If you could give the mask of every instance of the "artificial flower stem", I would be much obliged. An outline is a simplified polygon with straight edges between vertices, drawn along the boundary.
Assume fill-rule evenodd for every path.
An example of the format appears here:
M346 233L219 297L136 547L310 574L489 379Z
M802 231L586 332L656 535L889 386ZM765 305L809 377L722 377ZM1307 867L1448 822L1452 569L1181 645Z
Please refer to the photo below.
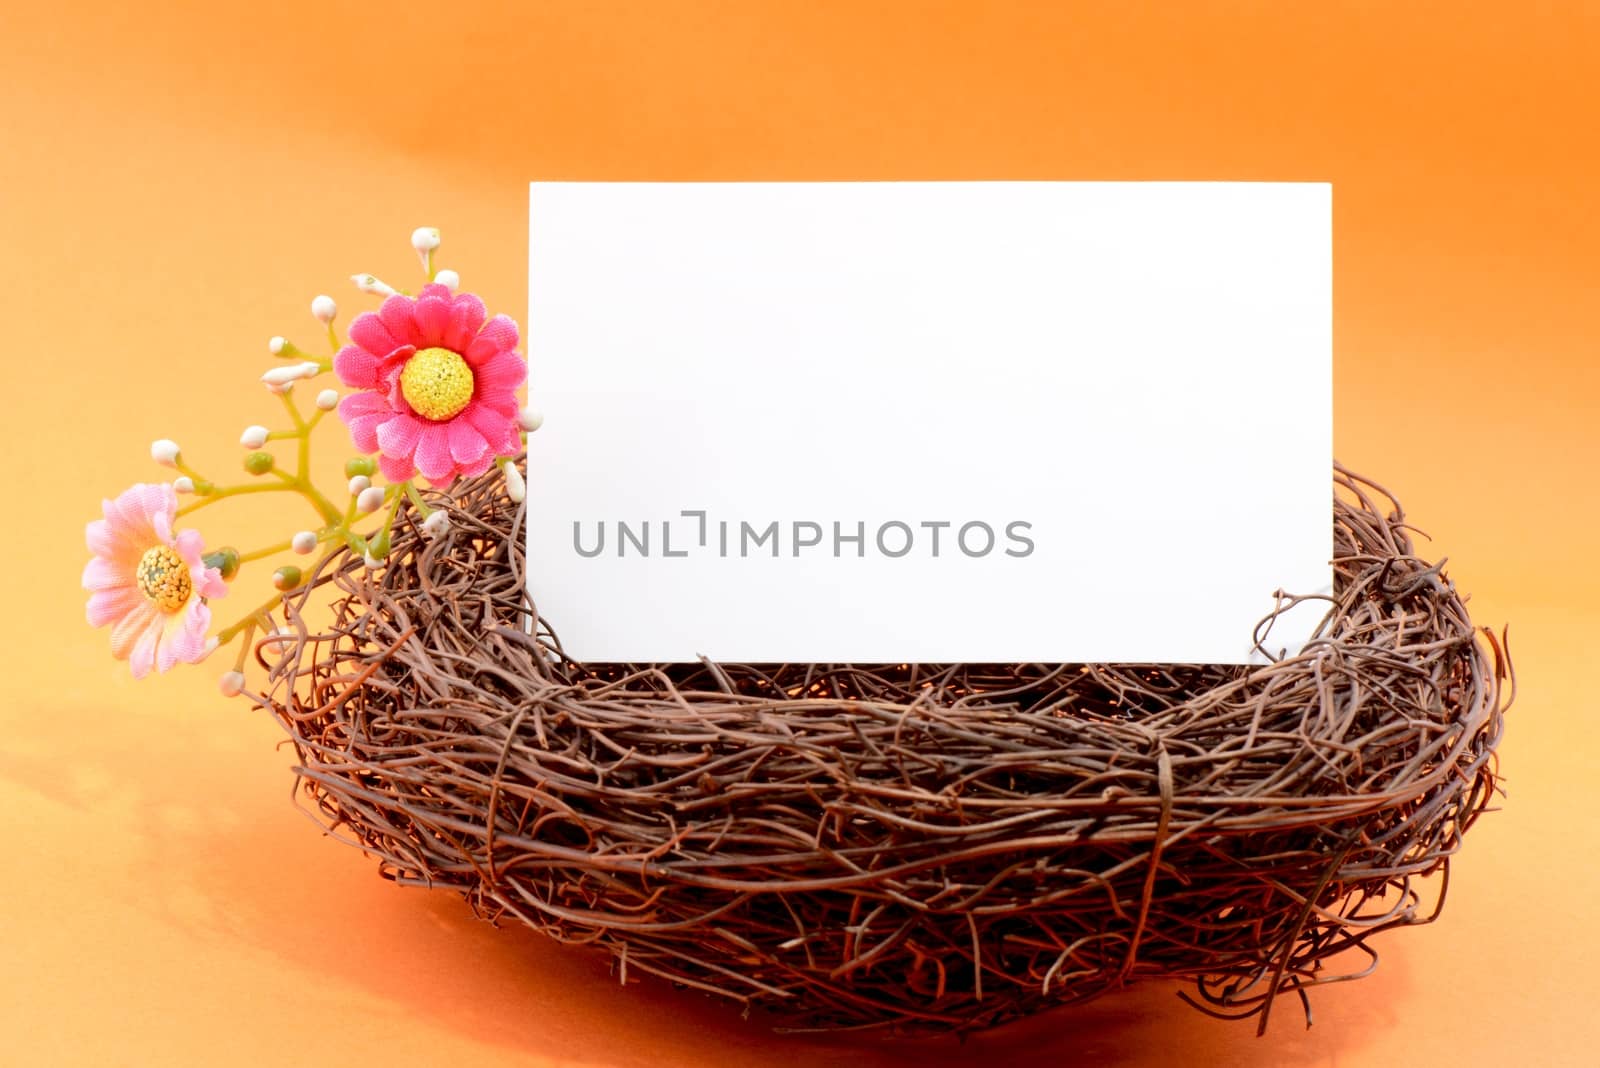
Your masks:
M310 457L310 432L313 424L302 423L301 425L297 450L297 477L309 485Z
M292 540L286 540L280 543L239 555L239 563L242 564L288 551L292 546Z
M174 461L175 467L181 474L189 477L196 482L200 482L205 481L199 473L184 461L181 454Z
M218 645L224 645L231 641L242 632L253 633L253 629L258 626L269 633L273 627L270 611L282 603L286 595L281 592L275 592L273 596L255 608L217 635ZM331 550L308 569L308 573L322 566L331 554Z
M390 534L397 516L400 505L405 498L405 490L411 488L411 480L401 485L393 487L392 500L382 530L385 536Z
M373 545L381 549L385 557L392 540L392 530L401 502L405 499L403 488L411 483L406 484L389 486L386 490L386 497L388 501L388 510L383 523L375 537L368 539L369 552Z
M251 646L251 640L254 636L256 629L256 623L252 619L243 632L243 639L235 658L234 670L242 672L247 661Z
M177 511L176 516L181 517L228 497L267 492L281 492L295 488L287 485L267 483L253 483L226 487L218 487L204 497L182 507Z
M436 510L426 504L415 486L414 480L408 480L404 485L404 490L407 497L417 509L421 517L425 519Z
M219 632L217 636L219 645L229 643L237 636L248 629L253 631L262 617L274 607L281 603L284 594L275 592L272 598L256 608L227 628Z
M308 480L301 479L299 489L302 494L318 511L327 523L332 524L338 523L340 517L338 509L321 493L315 489Z
M296 492L308 501L328 524L338 524L340 517L339 510L306 479L285 476L280 473L281 482L275 483L256 483L216 488L208 495L178 510L177 516L187 515L220 500L236 496L267 492Z
M294 402L292 394L288 389L279 395L296 428L296 436L302 435L306 427L306 423Z

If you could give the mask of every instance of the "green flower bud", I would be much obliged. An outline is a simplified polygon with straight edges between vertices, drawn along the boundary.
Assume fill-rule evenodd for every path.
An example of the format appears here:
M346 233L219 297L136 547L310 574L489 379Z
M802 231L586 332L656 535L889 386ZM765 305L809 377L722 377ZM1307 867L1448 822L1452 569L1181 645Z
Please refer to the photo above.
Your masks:
M280 591L287 592L298 588L303 580L303 574L300 568L292 565L284 565L274 570L272 579L274 587Z
M263 451L258 451L247 454L244 461L244 468L253 475L263 475L271 471L274 466L274 457L270 453Z
M221 576L224 580L230 580L237 574L239 566L239 552L231 546L224 546L203 555L202 560L207 567L213 567L218 569Z
M354 457L346 461L344 468L346 477L351 478L358 476L372 476L376 470L376 463L369 457Z

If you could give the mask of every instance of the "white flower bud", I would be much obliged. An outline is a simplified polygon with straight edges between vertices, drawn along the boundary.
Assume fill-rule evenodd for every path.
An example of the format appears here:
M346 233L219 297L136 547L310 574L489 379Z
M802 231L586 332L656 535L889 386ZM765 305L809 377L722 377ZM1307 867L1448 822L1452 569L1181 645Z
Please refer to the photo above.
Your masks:
M453 270L440 270L435 273L433 281L450 289L454 290L458 288L460 284L459 274Z
M303 555L309 554L314 551L318 543L318 536L313 532L306 529L296 533L291 540L291 548L295 553Z
M526 486L523 477L516 467L514 461L508 460L501 465L505 480L509 498L515 503L520 503L524 501L526 493Z
M382 487L368 486L359 492L357 496L357 511L363 514L370 514L383 506L385 499L385 491Z
M349 482L349 492L351 496L357 496L365 491L372 485L369 477L364 475L358 475L351 478Z
M185 476L181 476L173 481L173 487L175 492L179 494L193 494L195 487L192 478Z
M421 527L424 535L430 538L436 538L441 536L449 529L449 518L447 512L441 509L432 512L423 520Z
M397 290L370 274L356 274L351 276L351 280L360 291L366 294L387 297L397 295Z
M245 676L241 671L233 670L222 675L219 680L219 688L223 696L228 697L238 696L242 692L246 682Z
M364 553L364 562L366 567L370 569L380 567L384 561L375 557L369 552Z
M311 313L319 321L325 325L330 325L337 315L337 306L333 298L327 295L317 295L311 303Z
M519 411L518 421L522 430L530 433L536 431L543 425L543 415L529 407L524 407Z
M316 407L323 411L333 411L337 406L341 395L335 390L330 388L320 392L315 400Z
M266 443L269 433L268 427L258 425L252 425L245 428L240 438L240 446L249 449L259 449Z
M268 346L269 352L273 355L278 355L283 352L284 348L288 344L285 338L281 336L273 336L269 341Z
M152 460L158 464L170 467L176 467L180 451L178 444L170 439L159 439L151 443L150 452Z
M322 372L320 365L312 360L301 363L272 369L262 375L260 380L273 392L283 392L298 380L311 378Z
M419 227L411 234L411 243L413 248L420 253L424 254L438 248L441 242L440 232L437 228L429 227Z

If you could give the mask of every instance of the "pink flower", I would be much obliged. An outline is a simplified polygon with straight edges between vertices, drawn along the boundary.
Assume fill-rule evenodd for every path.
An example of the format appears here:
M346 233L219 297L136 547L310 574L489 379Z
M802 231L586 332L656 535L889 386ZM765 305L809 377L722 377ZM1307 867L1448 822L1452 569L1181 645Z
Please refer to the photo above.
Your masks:
M501 314L487 321L484 303L472 293L453 294L444 285L428 284L417 297L389 296L378 312L359 315L349 327L350 342L335 357L334 368L345 384L362 391L346 395L337 408L359 450L378 454L381 471L392 483L410 479L419 471L433 484L443 484L458 475L475 476L488 470L498 456L514 455L519 449L517 389L525 380L526 364L514 351L519 339L516 323Z
M204 565L202 537L193 529L174 533L172 527L178 506L171 484L137 484L103 505L104 518L86 524L87 547L94 555L85 567L82 582L91 593L87 608L88 623L96 627L112 625L111 644L114 657L129 660L133 677L142 679L153 667L164 673L178 662L197 663L213 648L205 636L212 617L205 599L223 596L227 591L218 569Z

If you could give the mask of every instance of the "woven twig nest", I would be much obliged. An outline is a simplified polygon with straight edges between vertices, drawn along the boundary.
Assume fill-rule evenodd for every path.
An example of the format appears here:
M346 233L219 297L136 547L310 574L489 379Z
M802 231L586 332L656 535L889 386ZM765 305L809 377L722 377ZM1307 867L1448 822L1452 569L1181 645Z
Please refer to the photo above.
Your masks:
M1262 667L1065 665L596 665L567 660L545 619L529 634L521 506L509 502L498 477L468 482L452 493L449 535L426 541L414 519L400 524L388 567L369 573L357 559L335 558L287 608L291 627L257 651L272 677L270 703L298 750L301 798L332 832L378 858L384 875L402 884L457 888L484 918L514 917L563 941L606 945L623 976L641 971L770 1010L787 1026L980 1028L1153 976L1190 980L1189 1001L1216 1015L1266 1017L1274 996L1370 969L1372 935L1435 918L1462 835L1490 800L1510 664L1490 632L1480 642L1459 595L1438 566L1416 557L1399 506L1379 487L1335 471L1336 597L1317 637L1298 655Z

